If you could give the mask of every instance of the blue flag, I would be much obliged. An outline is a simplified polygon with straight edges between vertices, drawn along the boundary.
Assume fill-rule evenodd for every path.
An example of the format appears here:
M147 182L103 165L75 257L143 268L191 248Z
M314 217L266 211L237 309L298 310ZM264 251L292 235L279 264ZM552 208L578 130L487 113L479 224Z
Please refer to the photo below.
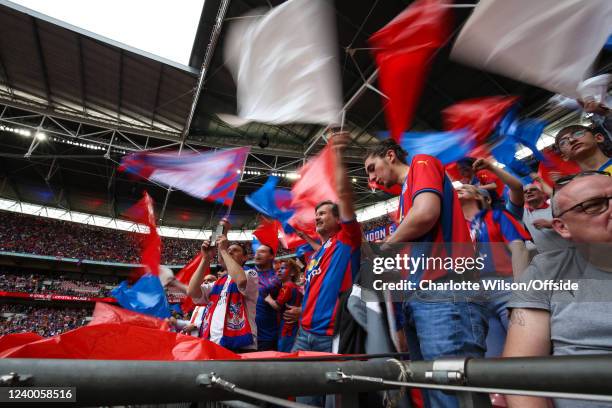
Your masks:
M547 125L546 121L534 119L519 120L517 117L518 105L514 105L504 117L501 121L496 130L499 135L501 140L508 140L508 142L516 144L520 143L531 150L538 161L544 161L545 158L537 148L537 143L544 129Z
M270 176L264 185L259 189L250 195L245 197L245 201L252 207L259 212L268 217L279 221L284 224L293 216L294 210L290 207L291 199L291 193L289 190L279 189L276 188L279 180L277 176Z
M127 281L121 282L119 286L112 290L111 294L123 308L136 312L163 318L170 317L170 309L164 289L158 277L150 274L146 274L139 279L135 284L129 287Z
M506 166L509 171L520 178L530 175L531 169L523 162L519 160L515 157L516 151L516 144L508 138L490 150L495 159Z
M404 133L401 138L399 144L407 151L410 161L416 154L424 154L436 157L444 164L452 163L466 156L475 146L474 141L469 131L465 130L458 131L436 132L431 133L427 132L412 132Z

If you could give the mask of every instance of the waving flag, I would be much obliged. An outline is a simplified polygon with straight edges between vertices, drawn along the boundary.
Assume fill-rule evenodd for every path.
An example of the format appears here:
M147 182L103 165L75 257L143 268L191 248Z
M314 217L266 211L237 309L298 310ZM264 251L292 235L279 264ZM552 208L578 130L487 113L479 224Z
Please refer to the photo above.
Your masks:
M218 202L231 207L240 179L240 174L246 161L250 148L245 147L208 152L200 154L194 152L166 153L139 152L131 154L123 159L119 169L182 191L197 198Z
M545 160L539 163L538 172L542 178L548 185L553 186L555 183L556 178L580 172L581 170L577 163L570 161L566 161L557 154L552 147L541 151L545 158Z
M515 157L516 153L516 145L513 140L507 139L491 149L491 152L496 159L498 161L506 166L509 171L520 178L527 177L531 172L530 168L526 164Z
M446 108L442 112L444 123L444 128L449 131L454 130L469 130L473 136L477 146L486 142L497 126L504 117L505 113L518 101L518 97L494 96L493 97L477 98L465 100Z
M145 266L145 270L140 272L139 276L146 272L156 276L159 275L159 269L161 254L161 239L157 231L152 198L145 191L142 199L124 213L126 217L137 223L146 225L149 231L140 242L141 252L141 264Z
M404 11L384 27L370 37L369 42L374 49L373 53L379 69L379 82L381 91L389 99L385 101L385 114L392 138L397 141L403 132L410 127L413 115L425 84L427 72L431 61L436 51L445 44L449 37L452 23L451 18L451 11L447 6L447 2L442 0L417 0Z
M296 181L291 190L292 194L292 199L291 206L297 210L289 221L290 225L312 236L314 229L314 218L315 208L317 204L325 200L338 201L338 197L335 182L335 152L328 143L324 148L317 156L311 159L299 170L300 178Z
M278 220L282 223L286 223L292 216L295 212L291 208L291 204L292 196L290 191L276 188L280 178L274 176L270 176L264 185L259 189L253 193L245 197L245 201L253 208L267 217Z
M202 259L202 253L198 252L196 256L176 274L176 279L180 282L188 286L191 278L197 269ZM181 303L181 308L184 313L190 312L195 306L190 296L185 296ZM208 270L203 273L206 275L210 273L210 267L208 267Z
M470 65L575 98L578 84L586 77L597 56L606 43L612 26L612 2L608 0L511 0L481 0L467 21L456 41L451 54L452 59Z
M544 129L547 125L547 122L539 119L530 119L520 120L517 118L518 106L514 106L507 113L497 127L497 131L502 138L507 138L509 143L521 144L527 147L531 150L538 161L544 161L544 157L537 148L537 143Z
M281 225L279 221L275 220L269 220L261 216L260 224L253 233L254 239L257 239L259 243L267 246L271 248L275 256L278 250L279 238L279 232ZM252 248L255 250L257 248Z
M408 154L410 161L416 154L425 154L436 157L444 164L452 163L466 156L476 146L472 135L469 131L461 130L460 131L440 132L414 132L404 133L401 137L399 144Z
M225 43L225 62L233 76L237 86L238 115L242 122L255 121L277 124L292 123L316 123L324 125L339 124L342 101L340 73L337 62L337 43L335 31L333 10L324 0L289 0L260 17L253 16L232 22Z
M130 287L127 281L121 282L119 286L112 290L111 294L118 302L124 308L132 311L162 318L170 317L170 310L164 289L158 277L150 274L146 274L139 279L135 284Z
M370 180L369 182L368 180L368 186L373 190L377 190L375 189L381 190L389 194L397 196L401 194L401 189L402 189L401 185L397 184L393 185L392 187L388 188L383 185L379 184L374 181Z

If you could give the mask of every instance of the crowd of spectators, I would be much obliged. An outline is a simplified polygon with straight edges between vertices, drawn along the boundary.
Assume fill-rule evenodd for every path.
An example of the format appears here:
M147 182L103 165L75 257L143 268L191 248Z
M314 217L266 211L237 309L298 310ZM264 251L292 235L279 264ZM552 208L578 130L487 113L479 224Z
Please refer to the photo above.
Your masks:
M362 229L365 232L379 227L391 225L393 222L389 215L385 213L385 215L366 221L361 223Z
M62 275L58 275L53 277L47 275L34 273L14 273L3 271L0 274L0 291L15 292L21 292L35 294L56 294L78 296L103 297L108 297L112 288L118 284L119 278L114 278L115 282L111 282L98 279L69 279Z
M0 211L0 251L15 252L87 260L128 263L139 263L139 241L144 235L134 233L24 214ZM185 239L162 237L162 254L161 263L168 265L184 265L199 252L201 241Z
M40 307L18 304L2 304L0 307L0 336L13 333L29 332L33 332L45 337L53 336L76 328L87 324L87 317L91 315L91 310L83 308L58 308Z
M142 234L93 226L71 222L35 216L4 211L0 211L0 251L12 252L87 260L110 262L139 263L139 239L144 238ZM201 241L196 240L162 237L162 250L161 263L167 265L183 265L187 263L200 251ZM248 257L252 257L252 249L249 243L244 244ZM292 252L279 248L278 255L286 255Z

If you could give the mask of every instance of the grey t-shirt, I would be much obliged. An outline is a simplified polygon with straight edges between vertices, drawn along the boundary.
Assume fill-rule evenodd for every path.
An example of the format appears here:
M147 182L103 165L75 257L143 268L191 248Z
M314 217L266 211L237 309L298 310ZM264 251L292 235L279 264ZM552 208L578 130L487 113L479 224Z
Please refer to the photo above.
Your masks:
M612 272L608 272L592 267L576 249L572 247L562 251L553 251L537 255L519 279L519 282L554 280L552 281L569 280L578 283L578 290L544 290L514 291L507 308L531 308L547 310L551 315L551 337L554 355L564 355L612 353L612 315L610 311L612 307Z
M572 247L565 250L553 251L537 255L520 278L519 282L552 280L557 281L569 279L579 284L578 290L563 290L559 291L545 290L515 291L507 305L508 308L529 308L546 310L550 312L551 335L553 355L604 354L612 352L612 273L598 269L589 264L576 248ZM612 407L611 403L556 399L555 408L583 407L587 408Z
M551 209L549 206L548 208L538 209L532 211L525 209L523 213L522 220L532 237L535 246L539 253L563 249L571 246L571 242L561 237L557 232L552 229L548 228L537 229L533 224L535 220L540 219L553 220Z

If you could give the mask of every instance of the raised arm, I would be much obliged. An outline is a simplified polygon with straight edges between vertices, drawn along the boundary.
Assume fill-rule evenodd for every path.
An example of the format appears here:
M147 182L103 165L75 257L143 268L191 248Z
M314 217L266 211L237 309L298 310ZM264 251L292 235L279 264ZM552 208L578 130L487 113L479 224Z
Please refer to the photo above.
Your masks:
M340 217L342 221L348 221L354 219L355 215L353 204L354 203L353 196L352 186L348 176L344 162L343 154L351 139L349 132L339 132L333 134L330 141L335 152L335 177L338 196L338 205Z
M197 299L202 298L203 294L201 287L204 277L210 269L210 262L214 254L214 248L210 246L210 241L206 240L202 242L201 250L202 254L202 258L198 267L192 276L186 291L187 295L193 299Z
M472 168L476 171L485 169L490 171L496 175L500 180L502 182L508 186L510 190L509 195L511 202L521 208L524 204L523 186L520 180L501 168L493 164L490 160L481 158L475 161Z
M220 256L222 257L227 270L228 274L231 278L236 284L240 291L244 291L246 289L247 281L247 277L245 272L242 266L237 262L233 258L228 251L229 247L229 241L225 235L220 235L217 239L217 245Z

